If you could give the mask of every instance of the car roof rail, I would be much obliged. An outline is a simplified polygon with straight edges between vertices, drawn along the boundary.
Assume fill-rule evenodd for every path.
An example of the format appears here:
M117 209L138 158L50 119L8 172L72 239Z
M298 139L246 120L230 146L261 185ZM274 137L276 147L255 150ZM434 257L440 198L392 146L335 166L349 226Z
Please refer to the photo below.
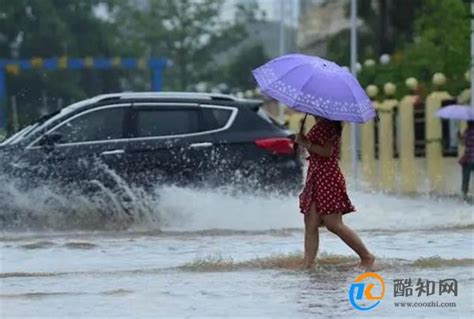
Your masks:
M148 98L168 98L191 99L221 100L230 101L237 101L242 100L231 95L215 93L191 92L173 92L131 92L115 93L99 95L94 98L99 102L118 99Z
M246 106L253 110L258 110L264 101L256 99L245 99L236 97L231 95L216 93L190 92L125 92L121 93L104 94L94 97L95 102L101 103L106 102L104 103L127 99L164 99L195 100L201 100L229 102L234 102L240 104L238 105Z
M100 98L96 101L98 102L102 102L113 101L119 100L122 98L118 96L111 96L109 97Z

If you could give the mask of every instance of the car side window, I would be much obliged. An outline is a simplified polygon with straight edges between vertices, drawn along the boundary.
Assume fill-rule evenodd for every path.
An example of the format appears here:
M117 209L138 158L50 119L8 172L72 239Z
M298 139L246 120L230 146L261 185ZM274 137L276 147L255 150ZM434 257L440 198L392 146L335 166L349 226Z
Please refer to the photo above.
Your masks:
M124 105L120 107L108 107L88 112L80 115L62 125L52 132L52 133L60 135L60 140L59 144L78 143L85 142L111 140L123 138L123 122L127 109Z
M199 126L199 109L163 110L150 110L146 109L144 110L136 110L136 122L137 128L135 137L142 137L165 136L187 134L195 133L200 131Z
M205 130L213 130L220 129L226 126L232 114L232 110L213 107L203 107L202 110L203 116L206 122L205 126Z

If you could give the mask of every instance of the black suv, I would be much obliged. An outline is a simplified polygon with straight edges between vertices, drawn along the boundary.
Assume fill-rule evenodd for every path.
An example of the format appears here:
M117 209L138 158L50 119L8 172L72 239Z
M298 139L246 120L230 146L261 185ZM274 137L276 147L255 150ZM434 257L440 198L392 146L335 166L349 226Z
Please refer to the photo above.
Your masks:
M292 134L276 123L261 109L262 101L238 99L228 95L196 93L164 92L126 93L101 95L69 106L34 123L4 141L0 146L1 174L22 178L30 186L49 180L71 182L102 179L103 171L111 172L128 183L144 186L152 186L161 183L226 185L235 184L253 191L253 187L271 188L283 191L298 191L302 182L302 163L293 148Z

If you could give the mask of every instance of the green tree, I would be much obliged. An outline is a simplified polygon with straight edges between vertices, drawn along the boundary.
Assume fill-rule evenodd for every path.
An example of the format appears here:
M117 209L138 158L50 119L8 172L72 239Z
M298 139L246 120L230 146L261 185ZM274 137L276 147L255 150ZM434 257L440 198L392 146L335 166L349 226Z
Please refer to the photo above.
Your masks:
M374 54L378 56L385 53L392 53L397 48L401 48L406 43L412 40L414 33L414 21L417 11L421 6L423 0L359 0L358 16L363 21L366 26L365 33L370 34L374 42Z
M240 90L247 90L255 88L255 81L252 76L251 71L264 63L269 59L265 52L264 48L262 44L256 44L243 47L235 57L230 62L225 69L225 77L226 84L233 88L237 88Z
M422 0L358 0L358 19L362 22L362 26L358 30L358 53L361 60L370 57L377 57L382 54L394 52L395 49L400 49L407 43L412 41L414 32L414 23L415 15L422 4ZM328 47L329 58L345 65L350 63L350 30L343 30L329 40ZM346 17L350 17L350 2L346 7Z
M415 38L413 42L409 44L405 52L400 51L400 67L405 74L410 74L427 83L431 83L431 78L434 72L443 72L448 78L448 87L452 93L458 93L460 89L464 86L464 74L469 67L470 27L469 7L467 3L460 0L445 0L441 1L433 0L424 0L422 8L419 10L415 24Z
M121 25L122 36L128 40L130 50L140 55L162 56L171 60L172 66L166 70L165 87L172 89L185 90L198 82L210 79L219 69L220 65L215 63L215 59L218 54L226 51L235 46L246 37L245 24L255 18L255 4L239 6L235 21L224 21L219 14L224 0L155 0L143 3L142 8L131 3L122 7L116 19Z
M453 94L458 94L466 85L464 74L469 66L469 26L470 22L468 1L456 0L430 0L414 1L410 4L405 1L383 0L375 3L385 2L385 6L393 9L388 10L390 23L389 27L391 36L387 43L391 43L386 52L380 45L380 36L384 33L373 31L383 18L383 14L375 9L382 6L373 7L368 0L361 0L359 11L365 24L359 34L359 62L369 58L377 60L380 53L390 53L392 57L391 62L387 65L376 64L370 67L363 67L358 77L363 86L370 84L381 86L387 82L394 82L398 88L397 93L399 97L407 92L404 82L409 77L416 77L421 83L423 93L429 91L433 74L437 72L442 72L448 77L447 88ZM339 35L330 40L329 51L332 58L339 62L347 65L349 61L349 31L344 31L343 36ZM379 51L374 49L380 47Z
M29 59L35 57L47 58L64 56L75 57L120 55L121 47L114 22L97 16L97 6L105 6L111 12L121 1L114 0L16 0L14 1L3 1L0 7L0 58L18 58ZM103 92L119 90L119 78L117 73L113 71L85 71L63 70L54 71L40 70L30 70L14 75L8 74L7 79L7 92L10 96L16 95L19 107L21 123L25 123L38 116L41 97L45 95L62 98L67 103ZM49 112L57 106L49 106Z
M467 4L459 0L424 0L422 5L417 12L416 18L414 22L414 33L413 40L405 44L399 48L395 48L392 58L392 62L388 65L378 65L368 68L364 68L359 76L360 81L365 85L371 84L382 85L389 81L394 82L399 88L399 95L406 93L404 82L407 77L416 77L421 83L424 93L429 91L432 84L431 80L434 73L441 72L448 77L447 88L450 93L456 95L466 86L464 75L469 66L469 36L470 32L469 25L469 9Z

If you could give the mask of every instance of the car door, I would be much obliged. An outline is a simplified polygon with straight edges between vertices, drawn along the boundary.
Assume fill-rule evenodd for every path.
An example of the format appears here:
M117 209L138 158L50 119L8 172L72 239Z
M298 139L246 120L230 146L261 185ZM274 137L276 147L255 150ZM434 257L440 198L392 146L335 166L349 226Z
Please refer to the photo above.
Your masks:
M237 115L238 111L237 107L211 104L201 105L203 125L205 129L206 140L213 146L208 148L206 153L196 154L198 149L194 148L191 152L193 153L193 157L205 159L199 163L198 171L201 175L203 180L208 184L213 186L231 183L230 177L233 177L235 172L234 167L230 164L236 162L240 163L240 153L235 151L234 140L229 133L232 125Z
M130 104L121 104L100 106L71 116L49 130L29 146L26 151L27 156L30 162L35 168L37 175L44 179L50 179L68 182L95 180L109 185L117 182L116 178L126 172L127 167L125 155L127 148L126 125L130 117Z
M209 162L212 157L213 148L212 135L215 130L209 123L206 116L208 112L206 108L194 103L134 103L132 108L133 128L129 152L127 153L128 161L131 165L135 174L135 181L141 184L154 185L162 183L171 183L186 184L203 181Z

